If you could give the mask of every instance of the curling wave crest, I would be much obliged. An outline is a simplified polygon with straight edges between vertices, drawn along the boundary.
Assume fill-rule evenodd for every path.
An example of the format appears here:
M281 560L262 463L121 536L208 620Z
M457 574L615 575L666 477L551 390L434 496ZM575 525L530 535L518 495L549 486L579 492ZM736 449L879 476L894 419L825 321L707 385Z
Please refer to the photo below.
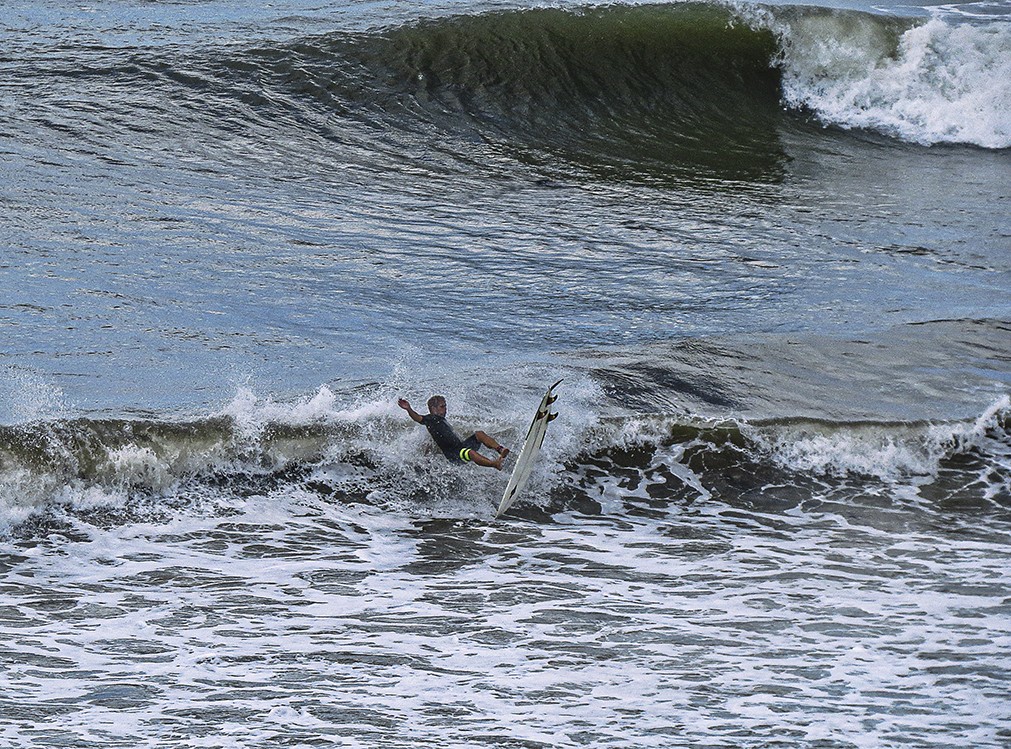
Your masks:
M782 43L783 98L790 107L809 109L822 123L848 128L870 129L918 144L961 143L992 149L1011 148L1011 23L997 22L983 25L953 24L938 18L904 29L895 22L875 16L833 11L813 11L771 19L771 27L778 32Z

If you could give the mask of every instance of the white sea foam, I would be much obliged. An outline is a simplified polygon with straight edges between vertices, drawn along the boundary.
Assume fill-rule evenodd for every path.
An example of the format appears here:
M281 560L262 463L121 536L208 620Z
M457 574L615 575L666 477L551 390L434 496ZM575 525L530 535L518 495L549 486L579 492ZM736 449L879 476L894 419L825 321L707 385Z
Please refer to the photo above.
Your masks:
M949 17L965 19L980 20L1000 19L1007 20L1011 17L1011 5L1005 0L983 0L979 2L960 2L930 7L928 12L937 17Z
M332 390L323 384L314 395L301 398L291 403L275 401L269 397L263 398L259 396L249 387L241 387L230 402L222 409L221 414L232 418L239 432L246 436L254 436L270 423L280 423L288 425L303 425L326 420L333 417L337 399Z
M139 447L132 444L109 451L108 463L112 481L123 486L140 486L161 489L167 488L174 480L170 464L163 460L149 447Z
M868 424L843 428L822 428L817 425L802 425L776 428L770 432L760 432L755 435L756 441L771 452L777 462L790 469L807 473L840 475L849 473L877 477L888 481L910 476L925 476L933 474L943 452L939 447L921 439L915 430L908 430L903 434L894 426Z
M250 499L233 517L217 520L178 518L166 525L94 529L88 542L28 549L9 575L8 616L0 625L9 647L25 657L12 663L12 699L33 707L32 721L14 721L0 733L13 744L41 748L59 730L64 741L100 738L134 746L157 746L168 725L186 746L304 745L326 741L340 745L408 747L433 743L453 748L522 740L559 746L666 746L708 743L731 745L745 733L757 742L798 746L828 738L848 746L888 746L905 741L940 749L964 734L973 746L995 746L1007 720L995 679L1010 633L1000 610L1003 549L956 535L939 552L934 536L890 538L804 516L782 518L774 531L713 507L692 517L625 517L622 522L513 523L507 528L470 522L424 530L403 516L370 508L332 506L290 496ZM39 607L38 590L43 585L59 607ZM76 708L65 714L51 706L54 696Z
M806 423L757 428L745 427L750 437L778 463L793 470L831 475L852 474L871 476L887 481L936 476L942 459L979 448L993 461L1002 450L990 436L991 432L999 429L1000 419L1011 411L1011 399L1003 395L993 403L976 419L970 422L955 422L923 426L890 424L824 425Z
M978 445L987 438L988 433L998 427L1001 418L1011 414L1011 396L1004 395L996 400L976 419L970 423L963 423L951 425L940 425L930 428L931 439L940 444L950 445L952 451L960 452Z
M4 470L0 478L0 532L4 532L28 519L31 515L43 507L62 490L63 482L59 477L40 476L27 468L14 467Z
M921 508L897 508L907 522L898 536L861 522L862 497L855 493L828 523L820 513L754 514L728 493L691 504L631 514L624 503L630 493L616 475L603 477L605 517L557 516L554 522L494 521L479 491L502 476L460 467L468 492L449 494L423 515L417 503L362 505L333 501L295 483L248 496L221 489L228 516L173 513L158 520L91 526L82 518L78 539L56 535L18 546L10 556L0 633L12 654L7 705L26 716L0 722L1 740L33 749L64 743L161 747L170 731L179 746L420 746L468 747L524 741L574 749L586 746L738 745L743 734L753 743L803 747L817 740L867 748L905 744L942 749L957 743L996 748L1008 727L1001 671L1011 639L1006 610L1007 524L999 514L922 518ZM561 393L548 447L564 459L590 430L603 446L665 446L679 419L596 419L593 384L574 382ZM938 444L967 452L1001 436L1011 401L1002 397L972 421L936 425ZM142 448L113 451L126 470L143 481L150 456ZM420 450L396 458L443 475L445 466ZM388 421L423 446L428 437L399 414ZM531 390L514 404L525 422L540 393ZM678 445L658 449L654 460L678 460ZM300 419L313 394L292 404ZM491 420L490 412L467 412L468 418ZM385 397L364 397L381 410ZM345 410L339 402L325 419Z
M814 13L768 21L782 42L783 95L787 106L809 109L824 123L841 127L873 130L919 144L960 143L995 149L1011 148L1011 24L1001 21L988 24L951 24L937 17L902 32L896 42L890 29L878 17L847 13Z

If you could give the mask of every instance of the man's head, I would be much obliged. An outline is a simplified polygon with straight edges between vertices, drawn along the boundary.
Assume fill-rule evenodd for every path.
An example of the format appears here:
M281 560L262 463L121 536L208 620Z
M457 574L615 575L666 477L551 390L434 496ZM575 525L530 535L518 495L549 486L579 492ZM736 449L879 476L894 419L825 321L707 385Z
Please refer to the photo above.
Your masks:
M427 403L429 410L429 412L436 415L445 416L447 410L447 406L445 397L440 395L435 395L428 399Z

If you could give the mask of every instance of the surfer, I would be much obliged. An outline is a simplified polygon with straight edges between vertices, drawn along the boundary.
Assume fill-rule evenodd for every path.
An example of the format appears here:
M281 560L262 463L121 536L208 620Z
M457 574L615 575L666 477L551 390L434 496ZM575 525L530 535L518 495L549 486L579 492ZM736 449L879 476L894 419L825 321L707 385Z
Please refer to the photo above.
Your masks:
M428 401L429 414L422 415L415 411L407 400L402 398L398 400L398 405L405 410L414 421L424 425L433 439L448 459L454 462L472 462L480 466L501 470L503 461L510 451L483 431L477 431L465 440L461 440L446 420L447 406L446 399L440 395L434 395ZM480 446L485 446L497 452L499 456L493 460L478 452Z

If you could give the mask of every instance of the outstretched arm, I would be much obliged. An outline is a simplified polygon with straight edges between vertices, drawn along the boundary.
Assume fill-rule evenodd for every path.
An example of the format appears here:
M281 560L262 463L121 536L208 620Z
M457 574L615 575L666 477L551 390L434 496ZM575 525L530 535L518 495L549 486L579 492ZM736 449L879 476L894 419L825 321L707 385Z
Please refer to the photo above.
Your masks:
M402 409L406 410L409 416L417 423L422 423L422 416L414 410L406 399L402 398L398 400L398 404Z

